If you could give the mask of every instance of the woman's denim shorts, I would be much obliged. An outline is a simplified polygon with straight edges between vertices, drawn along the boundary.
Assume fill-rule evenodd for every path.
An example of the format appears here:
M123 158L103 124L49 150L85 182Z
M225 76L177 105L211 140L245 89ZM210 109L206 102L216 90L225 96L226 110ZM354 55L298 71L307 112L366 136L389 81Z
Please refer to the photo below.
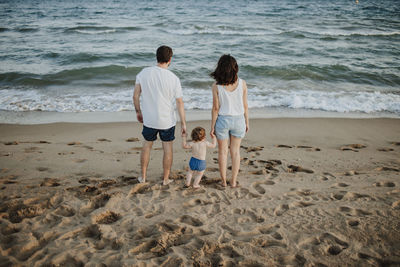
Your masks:
M238 138L243 138L245 135L246 127L244 115L231 116L225 115L218 115L218 116L215 127L215 132L218 140L228 139L230 135L231 135Z

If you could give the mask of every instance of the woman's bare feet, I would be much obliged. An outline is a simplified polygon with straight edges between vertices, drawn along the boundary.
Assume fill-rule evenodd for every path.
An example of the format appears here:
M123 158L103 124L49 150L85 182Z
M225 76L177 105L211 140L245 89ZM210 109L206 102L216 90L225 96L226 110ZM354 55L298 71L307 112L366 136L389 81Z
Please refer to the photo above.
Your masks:
M226 180L223 179L221 183L221 186L226 187L227 187L227 183Z

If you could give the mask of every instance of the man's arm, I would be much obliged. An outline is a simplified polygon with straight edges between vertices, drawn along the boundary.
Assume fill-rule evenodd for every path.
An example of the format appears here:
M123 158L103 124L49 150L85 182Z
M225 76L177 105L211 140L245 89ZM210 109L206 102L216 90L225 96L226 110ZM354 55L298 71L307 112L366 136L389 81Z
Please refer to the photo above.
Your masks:
M135 108L137 119L140 123L143 123L143 118L142 113L140 107L140 100L141 88L140 84L136 84L135 87L133 97L133 103Z
M188 135L184 134L181 136L183 137L182 140L182 147L185 149L190 149L192 147L192 143L191 142L187 143L186 138L186 136Z
M176 98L176 104L178 112L180 117L181 123L181 132L182 138L185 134L186 136L186 123L184 107L183 99L181 98Z

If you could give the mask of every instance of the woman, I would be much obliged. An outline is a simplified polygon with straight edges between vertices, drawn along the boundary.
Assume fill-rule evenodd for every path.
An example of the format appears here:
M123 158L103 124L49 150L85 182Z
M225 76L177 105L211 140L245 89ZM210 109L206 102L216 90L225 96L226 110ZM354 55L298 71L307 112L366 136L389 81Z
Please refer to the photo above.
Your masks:
M240 166L240 145L242 139L249 130L248 108L247 99L247 87L246 82L238 77L238 66L235 58L229 55L223 55L219 60L215 71L210 74L216 81L212 86L213 100L211 133L212 138L216 135L218 142L218 156L219 166L223 187L227 186L226 176L228 148L230 148L230 152L232 164L232 172L231 187L237 187L237 177Z

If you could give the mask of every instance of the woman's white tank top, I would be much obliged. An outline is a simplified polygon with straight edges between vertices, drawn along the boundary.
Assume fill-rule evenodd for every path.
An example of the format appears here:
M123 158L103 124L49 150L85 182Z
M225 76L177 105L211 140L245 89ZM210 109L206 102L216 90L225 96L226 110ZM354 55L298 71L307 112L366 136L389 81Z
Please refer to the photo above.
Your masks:
M226 90L223 86L219 85L217 85L219 100L220 106L219 111L219 115L226 115L233 116L242 115L244 114L243 97L243 83L241 79L238 79L238 83L237 87L234 91L230 92Z

